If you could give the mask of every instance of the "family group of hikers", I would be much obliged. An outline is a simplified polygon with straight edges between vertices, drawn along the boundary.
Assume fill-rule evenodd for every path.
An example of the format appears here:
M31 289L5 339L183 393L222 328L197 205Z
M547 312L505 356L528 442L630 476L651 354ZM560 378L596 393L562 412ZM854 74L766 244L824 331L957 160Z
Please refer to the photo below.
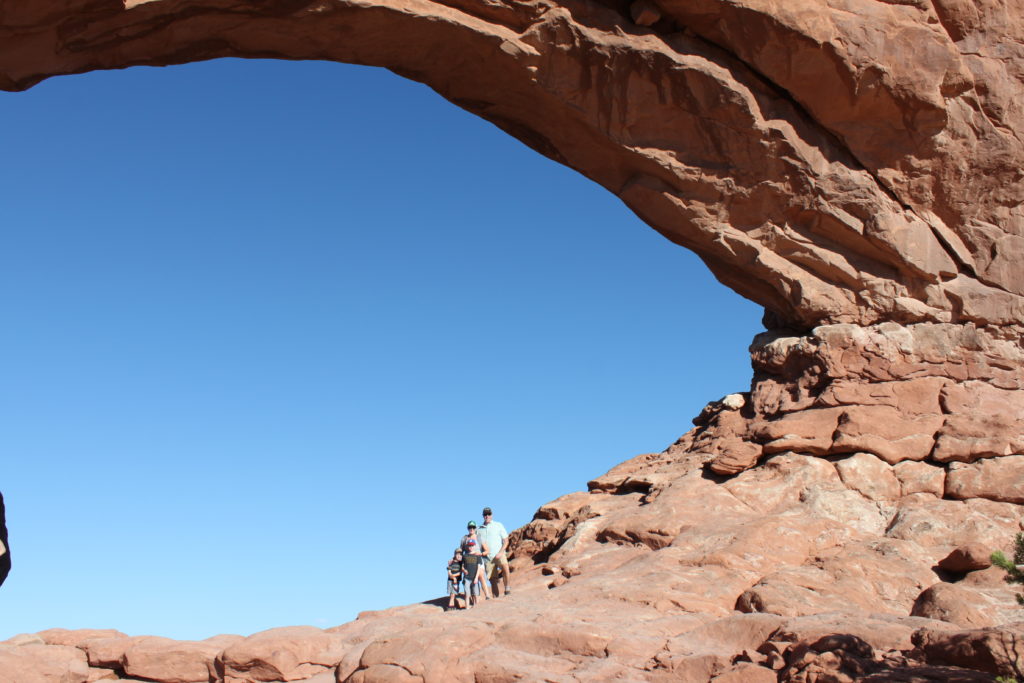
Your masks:
M447 610L455 609L460 595L464 594L464 607L468 608L477 604L481 595L486 599L497 598L500 577L504 595L510 594L509 577L509 567L506 552L508 548L508 533L501 523L493 520L491 507L485 507L482 512L484 522L478 527L475 521L468 521L467 530L448 565L448 576L447 587L449 599Z

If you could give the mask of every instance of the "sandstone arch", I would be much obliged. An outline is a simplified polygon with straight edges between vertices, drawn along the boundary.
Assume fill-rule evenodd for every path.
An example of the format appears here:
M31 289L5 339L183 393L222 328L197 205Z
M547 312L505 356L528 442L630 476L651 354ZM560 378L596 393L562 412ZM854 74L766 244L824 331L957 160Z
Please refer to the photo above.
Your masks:
M539 510L533 522L517 531L514 559L527 592L479 616L449 619L420 604L325 631L306 626L237 640L180 644L55 630L38 635L37 651L0 649L0 660L31 668L37 652L76 660L82 678L113 675L160 680L260 680L433 681L554 677L564 680L800 680L854 669L895 679L908 672L911 640L942 665L943 624L906 616L930 612L921 589L933 583L950 588L933 565L955 546L995 547L1020 529L1024 490L1024 269L1024 96L1024 22L1004 0L424 0L0 0L0 87L17 91L50 76L139 64L169 64L226 56L335 60L383 66L422 82L549 156L601 183L668 238L698 253L722 282L765 307L768 332L754 339L752 391L709 405L691 431L663 453L639 456ZM982 573L940 593L987 600L996 589ZM941 618L970 626L987 615L975 612ZM1020 618L987 602L995 624ZM929 680L947 680L964 672L931 668ZM1013 674L997 660L989 672ZM838 631L846 641L817 639ZM182 670L167 673L171 654Z
M169 64L227 56L334 60L382 66L429 85L439 93L614 192L653 228L699 255L723 283L765 307L769 334L754 341L755 382L745 425L731 430L748 444L716 464L725 473L748 467L763 452L871 452L890 461L931 458L945 462L1024 453L1021 348L1024 290L1020 261L1024 254L1024 142L1018 137L1024 115L1024 29L1005 2L821 0L792 4L733 0L488 0L275 0L270 2L177 0L70 0L65 2L5 3L0 10L0 88L23 89L49 76L139 64ZM984 420L972 416L979 405L989 406Z
M1020 74L1015 71L1021 36L1000 2L956 3L810 2L785 8L753 2L663 0L636 26L627 3L610 0L544 0L339 2L327 0L254 2L158 0L82 1L5 4L1 17L0 87L19 90L53 75L140 64L169 64L226 56L325 59L383 66L427 84L459 105L492 121L539 151L582 172L616 194L661 233L697 252L723 282L767 308L778 323L801 330L828 323L965 322L1005 326L1019 322L1024 292L1013 265L1024 243L1020 176Z

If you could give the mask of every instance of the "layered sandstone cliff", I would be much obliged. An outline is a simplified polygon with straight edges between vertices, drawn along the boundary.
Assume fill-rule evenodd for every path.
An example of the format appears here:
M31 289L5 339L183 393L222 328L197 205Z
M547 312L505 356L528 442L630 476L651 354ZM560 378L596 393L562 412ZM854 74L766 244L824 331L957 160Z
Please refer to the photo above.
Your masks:
M966 663L964 652L989 652L988 673L1013 673L1014 643L996 652L1011 629L952 636L946 629L1004 626L1021 618L995 570L953 571L936 564L974 544L993 549L1009 545L1024 513L1024 268L1024 18L1018 5L1000 0L368 0L0 0L0 88L24 89L49 76L139 64L170 64L226 56L325 59L383 66L424 83L541 152L599 182L667 238L696 252L723 283L764 306L766 331L751 346L754 374L750 391L708 406L692 431L662 453L637 457L548 506L514 536L518 594L465 614L446 615L426 605L366 616L346 626L189 644L53 632L0 648L6 665L63 656L78 676L176 681L221 680L675 680L811 680L819 674L887 680L984 680L948 667ZM155 667L174 650L190 673L169 674Z

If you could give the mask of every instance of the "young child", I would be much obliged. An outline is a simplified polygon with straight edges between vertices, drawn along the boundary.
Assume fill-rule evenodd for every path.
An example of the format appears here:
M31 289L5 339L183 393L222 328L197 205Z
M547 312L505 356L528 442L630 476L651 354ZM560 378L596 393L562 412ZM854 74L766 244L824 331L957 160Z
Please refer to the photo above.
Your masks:
M456 548L452 558L448 564L447 570L448 574L447 587L449 598L447 610L451 610L455 609L456 599L461 591L462 577L463 573L462 554L461 548Z

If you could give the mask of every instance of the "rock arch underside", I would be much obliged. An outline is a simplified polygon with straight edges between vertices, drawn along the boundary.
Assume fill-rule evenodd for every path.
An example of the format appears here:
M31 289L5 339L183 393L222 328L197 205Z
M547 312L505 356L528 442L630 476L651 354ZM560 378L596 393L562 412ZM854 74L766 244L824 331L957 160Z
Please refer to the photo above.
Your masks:
M328 60L381 66L418 81L611 191L661 234L698 254L722 283L765 307L765 331L753 339L751 389L709 404L690 431L661 453L640 455L539 509L533 521L513 533L514 594L456 614L427 603L367 614L336 628L293 627L190 643L104 631L45 630L0 644L0 670L15 681L151 680L169 683L267 681L826 681L982 681L1024 670L1024 616L987 554L1010 546L1024 514L1024 10L1011 0L228 0L0 0L0 89L23 90L50 76L137 65L166 65L228 56Z

